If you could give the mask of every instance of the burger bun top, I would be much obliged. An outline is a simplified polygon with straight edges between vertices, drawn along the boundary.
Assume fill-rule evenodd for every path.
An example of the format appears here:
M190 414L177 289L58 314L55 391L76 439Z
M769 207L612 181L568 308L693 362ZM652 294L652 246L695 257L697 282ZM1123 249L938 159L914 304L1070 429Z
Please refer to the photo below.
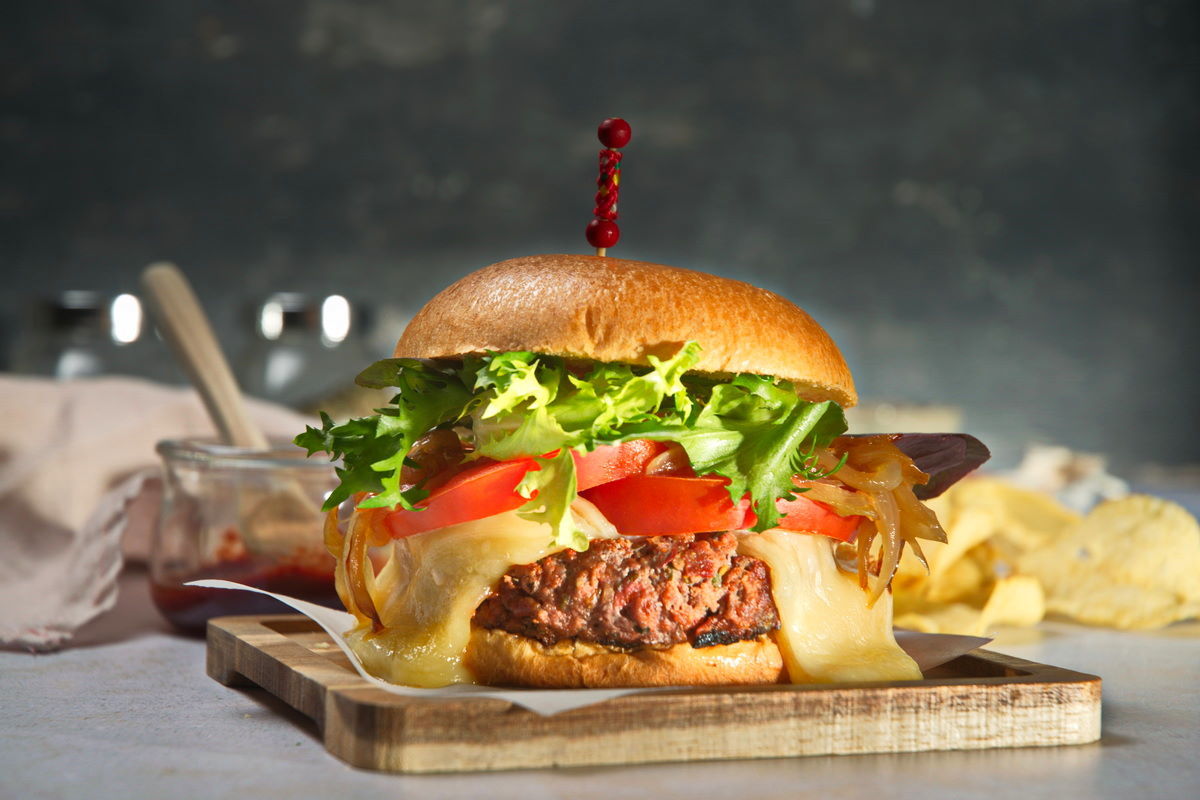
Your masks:
M832 339L808 314L783 297L740 281L686 269L643 262L587 255L536 255L503 261L471 273L436 295L412 320L396 345L395 357L426 359L454 358L491 351L525 350L570 358L649 365L648 357L669 358L687 341L697 341L703 350L693 371L723 376L743 372L773 376L791 381L802 398L813 401L833 400L845 408L855 405L857 397L850 371Z

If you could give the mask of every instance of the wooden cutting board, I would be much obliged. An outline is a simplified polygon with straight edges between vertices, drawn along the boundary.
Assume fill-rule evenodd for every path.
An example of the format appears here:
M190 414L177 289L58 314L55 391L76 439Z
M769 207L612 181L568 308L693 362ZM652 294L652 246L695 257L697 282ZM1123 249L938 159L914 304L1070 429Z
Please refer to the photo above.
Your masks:
M546 717L494 698L418 699L388 693L363 680L329 637L305 616L229 616L209 621L207 674L227 686L258 685L316 722L330 753L357 767L398 772L470 771L696 760L1083 744L1100 737L1101 682L1098 677L979 650L931 671L925 680L862 684L786 685L744 688L710 688L631 695Z

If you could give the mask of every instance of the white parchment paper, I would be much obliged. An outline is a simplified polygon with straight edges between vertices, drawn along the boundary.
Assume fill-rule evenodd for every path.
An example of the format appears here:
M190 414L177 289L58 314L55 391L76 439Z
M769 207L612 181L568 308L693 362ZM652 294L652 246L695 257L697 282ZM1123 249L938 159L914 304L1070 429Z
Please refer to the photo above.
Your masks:
M352 614L226 580L211 579L188 582L188 586L248 591L271 596L313 620L326 632L348 657L360 675L374 686L394 694L429 699L466 696L495 698L509 702L539 714L547 716L625 695L637 693L672 691L672 689L606 689L550 690L502 688L465 684L459 684L433 689L409 687L386 682L367 673L342 634L354 627L355 621ZM988 638L941 634L927 634L897 630L896 641L916 662L923 672L947 662L987 643Z

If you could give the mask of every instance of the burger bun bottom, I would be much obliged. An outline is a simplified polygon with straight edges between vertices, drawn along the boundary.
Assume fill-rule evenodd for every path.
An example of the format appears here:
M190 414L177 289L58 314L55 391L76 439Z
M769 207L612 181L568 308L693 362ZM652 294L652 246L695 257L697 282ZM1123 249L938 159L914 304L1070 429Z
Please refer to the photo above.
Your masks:
M479 684L547 688L611 688L668 686L773 684L787 681L787 676L780 650L769 637L701 648L685 643L662 649L645 648L629 651L569 639L547 647L535 640L503 631L473 627L464 663Z

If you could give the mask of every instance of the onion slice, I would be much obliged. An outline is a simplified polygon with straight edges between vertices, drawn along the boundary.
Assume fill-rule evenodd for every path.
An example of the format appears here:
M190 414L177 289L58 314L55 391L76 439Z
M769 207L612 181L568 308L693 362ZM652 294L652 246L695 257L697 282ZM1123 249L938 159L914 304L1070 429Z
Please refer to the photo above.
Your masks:
M340 559L343 551L343 534L339 522L339 508L333 508L326 514L323 529L323 537L326 550L336 559Z
M370 578L374 579L374 568L366 553L371 542L371 524L372 510L355 513L351 518L349 534L343 551L347 585L356 608L372 622L372 632L379 632L384 628L368 587L366 571L371 570Z
M800 491L799 496L825 504L842 516L862 516L873 520L876 516L876 511L866 494L823 481L796 481L796 487Z
M668 442L665 450L653 458L647 465L644 471L645 475L684 476L694 476L690 461L685 450L678 444L674 442Z
M868 605L873 605L889 585L900 560L906 543L911 545L916 556L924 564L925 558L917 542L921 539L945 542L946 536L935 515L915 497L914 488L927 482L928 476L916 467L912 459L900 450L889 436L838 437L817 459L822 468L829 469L845 456L845 464L829 478L857 491L870 505L872 513L857 512L868 518L856 534L857 562L860 586L870 591ZM869 566L878 563L878 576L871 586ZM824 482L815 483L811 498L825 500L816 493L828 491L815 488ZM877 539L879 543L877 558L872 560L871 553Z
M616 527L607 519L593 503L581 496L577 496L570 506L576 524L585 534L589 540L600 538L618 538L620 534Z

